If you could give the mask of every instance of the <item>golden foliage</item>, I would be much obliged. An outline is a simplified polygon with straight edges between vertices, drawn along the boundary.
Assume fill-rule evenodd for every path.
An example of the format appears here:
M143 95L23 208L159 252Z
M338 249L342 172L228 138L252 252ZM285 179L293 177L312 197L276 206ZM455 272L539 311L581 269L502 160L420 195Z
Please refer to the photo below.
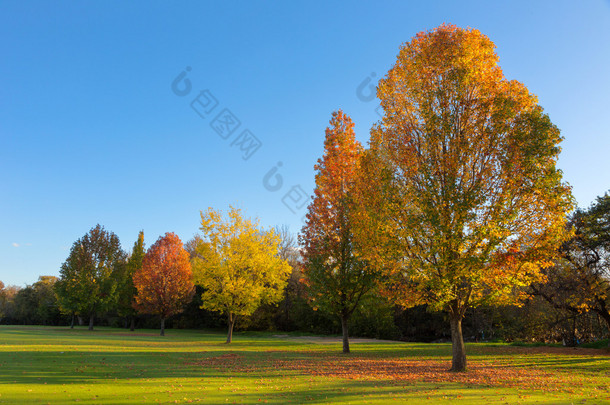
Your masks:
M370 146L363 159L362 175L357 194L359 201L357 239L363 247L361 254L384 269L394 281L388 292L401 304L407 306L425 303L462 317L467 307L487 302L507 303L517 301L519 287L541 279L540 269L550 265L556 248L565 237L564 218L572 206L570 189L561 179L561 172L555 168L561 135L523 84L505 78L499 66L494 44L477 30L443 25L434 30L420 34L402 46L396 64L379 83L378 93L385 116L372 130Z
M243 218L239 209L230 206L227 219L223 218L222 213L211 208L201 214L201 229L203 236L196 248L196 254L192 260L196 283L204 288L202 308L227 313L231 319L236 315L251 315L262 303L275 303L281 300L291 269L287 261L281 259L279 255L280 237L272 230L266 231L258 228L258 222Z

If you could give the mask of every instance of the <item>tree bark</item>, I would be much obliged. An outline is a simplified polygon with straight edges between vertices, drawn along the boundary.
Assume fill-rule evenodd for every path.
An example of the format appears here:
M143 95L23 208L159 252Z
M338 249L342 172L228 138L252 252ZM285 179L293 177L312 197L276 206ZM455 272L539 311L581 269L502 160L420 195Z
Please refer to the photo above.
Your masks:
M73 313L71 317L70 329L73 329L74 328L75 320L75 314Z
M88 330L91 331L93 330L94 324L94 319L95 315L91 313L89 321L89 325Z
M136 316L132 315L130 321L130 331L134 331L135 329L135 317Z
M231 343L232 341L232 337L233 329L236 318L236 316L230 312L229 311L228 318L228 333L226 343Z
M466 370L466 356L462 330L462 318L461 314L452 312L450 315L450 319L452 342L452 366L450 371L457 372L461 372Z
M606 323L609 329L610 329L610 312L609 312L605 302L606 301L598 299L599 307L600 308L594 309L602 318Z
M575 314L573 317L572 332L571 341L572 339L571 345L572 347L576 347L577 346L576 327L576 323L577 317Z
M343 339L343 353L345 354L350 353L349 341L348 324L348 316L343 315L341 316L341 320Z
M160 336L165 336L165 318L163 318L165 317L161 318L161 329Z

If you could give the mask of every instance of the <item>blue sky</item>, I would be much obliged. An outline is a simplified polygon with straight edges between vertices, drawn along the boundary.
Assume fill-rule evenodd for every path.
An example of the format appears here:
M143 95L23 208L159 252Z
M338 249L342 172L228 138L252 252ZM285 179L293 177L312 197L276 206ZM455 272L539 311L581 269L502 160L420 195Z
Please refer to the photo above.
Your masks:
M302 196L313 193L313 166L323 150L324 131L333 110L341 108L355 120L358 139L366 143L371 125L377 120L377 100L369 100L369 83L375 83L394 63L400 45L420 31L431 29L445 22L479 29L495 42L505 76L523 82L532 91L565 137L559 164L580 206L586 206L610 188L610 128L608 124L610 84L610 3L606 1L529 1L518 2L385 2L246 2L0 1L0 281L22 286L35 282L39 275L57 275L72 243L98 223L117 234L128 251L143 228L147 247L165 232L174 231L185 241L198 232L199 211L211 207L226 210L229 204L237 205L266 226L286 224L297 233L305 211ZM183 71L190 86L183 79L171 84Z

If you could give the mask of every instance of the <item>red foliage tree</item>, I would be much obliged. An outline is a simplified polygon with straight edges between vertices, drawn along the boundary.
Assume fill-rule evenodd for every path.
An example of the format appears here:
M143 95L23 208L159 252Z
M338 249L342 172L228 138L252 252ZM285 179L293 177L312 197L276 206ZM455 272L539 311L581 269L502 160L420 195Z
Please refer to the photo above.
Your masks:
M185 250L179 237L173 233L166 233L165 236L159 238L148 250L143 260L142 267L135 272L133 277L134 285L137 290L134 307L141 313L159 315L161 319L161 336L164 336L165 320L169 317L182 311L184 306L189 303L196 291L193 283L189 255Z

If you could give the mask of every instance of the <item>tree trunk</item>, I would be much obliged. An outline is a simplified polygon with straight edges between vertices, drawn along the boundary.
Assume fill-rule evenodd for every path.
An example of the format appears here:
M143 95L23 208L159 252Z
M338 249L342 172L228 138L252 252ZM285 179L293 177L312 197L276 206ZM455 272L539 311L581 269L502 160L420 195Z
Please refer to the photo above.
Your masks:
M576 323L577 317L575 314L573 318L572 331L572 342L571 346L574 347L578 346L577 345L576 328Z
M450 371L457 372L461 372L466 370L466 356L462 330L462 316L459 314L452 313L450 315L450 319L452 342L452 366Z
M134 331L135 329L135 317L136 316L132 315L130 321L130 331Z
M610 330L610 313L607 309L605 302L600 302L600 308L596 310L596 311L606 323L609 330ZM600 301L602 300L597 300Z
M70 329L73 329L74 328L75 320L75 314L73 313L71 317Z
M596 310L596 311L606 323L609 330L610 330L610 314L607 309L604 302L604 304L600 306L600 309ZM610 341L609 339L608 347L610 348Z
M89 325L88 330L91 331L93 330L94 323L94 319L95 315L91 313L89 321Z
M343 339L343 353L345 354L350 353L349 341L348 326L348 316L343 315L341 316L341 320Z
M236 316L230 312L229 311L228 320L228 333L226 343L231 343L232 341L232 337L233 329L236 318Z
M161 336L165 336L165 318L161 318L161 330L160 334Z

